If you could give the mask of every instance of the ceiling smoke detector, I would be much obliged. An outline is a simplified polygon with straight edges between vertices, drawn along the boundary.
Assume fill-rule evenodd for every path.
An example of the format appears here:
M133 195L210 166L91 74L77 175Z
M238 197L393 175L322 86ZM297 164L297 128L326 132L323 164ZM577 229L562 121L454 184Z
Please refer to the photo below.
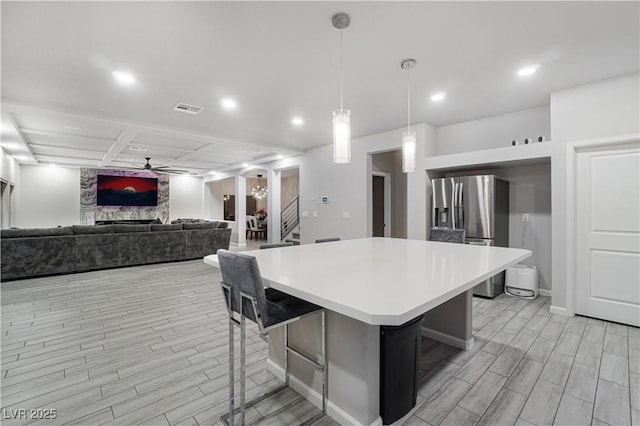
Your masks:
M181 112L193 115L197 115L198 114L204 110L204 108L202 107L191 105L184 103L179 103L171 109L174 111Z

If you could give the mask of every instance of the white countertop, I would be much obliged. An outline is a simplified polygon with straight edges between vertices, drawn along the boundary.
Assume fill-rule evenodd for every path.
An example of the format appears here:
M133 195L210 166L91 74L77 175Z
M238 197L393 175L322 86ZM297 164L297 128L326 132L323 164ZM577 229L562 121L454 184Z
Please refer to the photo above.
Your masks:
M359 239L243 252L256 257L264 280L271 287L371 325L400 325L463 292L501 271L531 256L530 250L387 238L365 238ZM204 258L205 263L218 267L217 255L211 255Z

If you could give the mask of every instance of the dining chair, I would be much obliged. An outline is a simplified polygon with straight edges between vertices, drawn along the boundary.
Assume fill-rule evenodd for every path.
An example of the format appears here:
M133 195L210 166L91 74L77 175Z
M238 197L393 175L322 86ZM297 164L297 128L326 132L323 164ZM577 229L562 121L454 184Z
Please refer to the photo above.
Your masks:
M266 233L264 228L259 228L257 220L255 216L247 216L247 231L251 240L255 237L256 240L262 237L263 233L266 239Z
M316 238L315 243L324 243L329 242L340 241L340 238L338 237L330 237L332 238L317 239Z
M327 388L326 339L326 329L325 310L319 306L271 288L265 289L256 258L245 254L221 249L217 252L222 278L221 286L229 317L229 412L219 419L226 425L234 425L236 410L234 406L235 397L234 360L234 327L240 327L240 424L245 425L245 409L281 391L289 386L289 355L293 354L300 357L322 372L322 412L304 423L310 425L326 414ZM245 368L246 327L245 322L246 318L257 324L260 334L264 334L278 327L284 326L284 335L285 355L284 359L285 381L283 385L267 393L248 403L245 402L246 379ZM289 346L289 324L316 313L321 315L321 353L319 361Z

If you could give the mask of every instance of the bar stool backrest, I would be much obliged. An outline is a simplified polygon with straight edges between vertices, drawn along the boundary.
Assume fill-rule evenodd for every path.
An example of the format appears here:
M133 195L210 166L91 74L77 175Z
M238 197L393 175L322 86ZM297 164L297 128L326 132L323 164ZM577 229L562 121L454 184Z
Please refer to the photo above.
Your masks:
M329 238L317 239L316 238L315 243L324 243L329 242L340 241L340 237L333 237Z
M465 243L465 229L458 229L430 228L430 241L444 242L457 243Z
M263 283L258 265L255 257L222 249L219 249L217 253L222 275L222 282L231 288L231 301L229 301L229 294L225 291L225 300L229 309L234 312L240 313L240 301L242 300L242 308L244 316L260 325L261 326L268 321L268 316L266 297ZM250 300L240 297L242 293L256 298L256 306L259 318L256 318L252 304Z
M269 249L283 247L287 247L295 245L291 242L288 242L286 243L267 244L261 245L260 244L259 249Z

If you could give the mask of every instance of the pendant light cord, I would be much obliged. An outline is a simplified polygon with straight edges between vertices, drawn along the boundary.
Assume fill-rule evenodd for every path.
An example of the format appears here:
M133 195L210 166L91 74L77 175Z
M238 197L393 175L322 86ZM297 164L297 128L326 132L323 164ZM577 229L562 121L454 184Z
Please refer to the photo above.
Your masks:
M407 68L407 101L408 121L408 128L407 132L410 133L410 83L410 70L411 69Z
M340 33L340 108L341 114L343 111L343 31L341 28Z

